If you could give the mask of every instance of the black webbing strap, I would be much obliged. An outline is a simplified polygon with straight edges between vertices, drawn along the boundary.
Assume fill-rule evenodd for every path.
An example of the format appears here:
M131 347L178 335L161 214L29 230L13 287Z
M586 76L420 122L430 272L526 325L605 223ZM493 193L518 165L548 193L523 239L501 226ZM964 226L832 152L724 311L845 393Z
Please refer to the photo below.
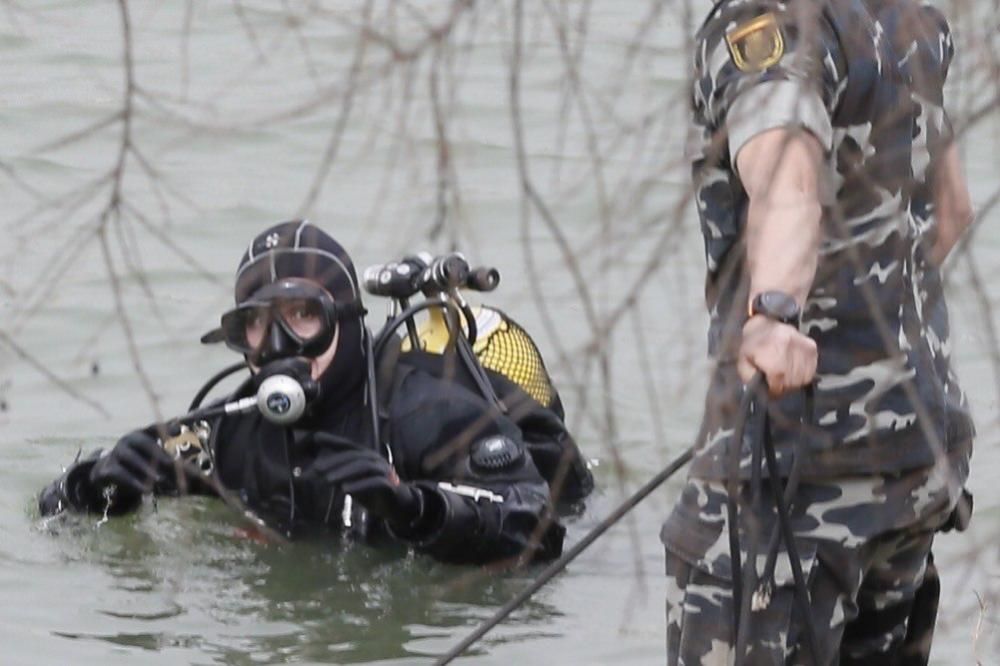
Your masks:
M372 350L371 355L375 356L374 379L375 389L374 394L375 406L373 418L375 422L373 432L377 434L377 440L376 444L389 449L389 440L390 430L388 422L389 416L389 406L396 388L408 371L404 365L399 363L402 339L394 335L381 348L378 356Z
M727 504L733 604L735 661L738 666L745 659L749 637L750 613L757 609L758 602L766 606L769 600L780 541L784 540L795 585L795 603L805 625L806 641L815 664L819 662L818 639L812 619L809 595L789 515L789 507L798 487L804 449L801 436L797 438L792 465L787 483L783 486L775 452L768 411L768 398L762 374L758 372L745 389L730 448L729 471L727 482ZM740 468L743 441L746 424L752 414L756 417L754 435L750 440L751 467L750 500L759 513L753 511L747 512L747 561L742 563L739 529L739 514ZM763 514L762 463L767 465L767 472L779 524L771 534L764 570L758 581L756 563L760 539L759 516ZM814 388L810 386L805 389L805 411L803 427L814 422Z
M779 523L793 575L795 586L795 599L805 627L807 641L814 664L820 663L820 654L818 650L818 640L812 619L810 599L791 525L788 510L788 505L785 501L774 448L769 428L766 423L768 419L766 405L762 410L765 423L763 443L764 455L768 468L769 479L776 505Z
M805 457L804 443L808 427L816 423L815 408L815 387L813 383L803 389L805 402L804 408L805 414L800 430L800 436L795 440L793 458L789 476L784 489L784 503L790 508L798 488L801 476L801 464ZM770 597L774 583L774 574L781 537L780 526L776 526L770 536L765 566L755 594L761 595L761 602L766 604Z
M732 589L733 597L733 623L734 631L738 631L742 602L742 563L738 524L738 502L740 486L740 465L746 424L751 412L754 395L760 391L763 384L763 376L759 371L745 387L729 449L729 466L726 483L727 491L727 517L729 529L729 541ZM732 644L736 644L736 635Z

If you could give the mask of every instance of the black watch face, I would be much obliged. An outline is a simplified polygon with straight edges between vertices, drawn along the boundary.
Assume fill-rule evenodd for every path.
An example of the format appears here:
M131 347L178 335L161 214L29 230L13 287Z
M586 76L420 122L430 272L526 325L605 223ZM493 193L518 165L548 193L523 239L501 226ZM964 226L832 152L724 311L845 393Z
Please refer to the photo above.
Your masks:
M756 312L785 323L792 323L797 322L800 314L799 308L795 300L790 296L781 292L775 291L762 292L758 297L759 308L754 308Z

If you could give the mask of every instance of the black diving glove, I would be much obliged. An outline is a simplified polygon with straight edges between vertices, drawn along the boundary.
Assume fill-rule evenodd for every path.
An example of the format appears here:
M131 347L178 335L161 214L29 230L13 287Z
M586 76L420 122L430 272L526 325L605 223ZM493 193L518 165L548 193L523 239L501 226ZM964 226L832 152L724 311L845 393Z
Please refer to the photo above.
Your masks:
M88 475L89 503L92 509L103 506L109 513L121 513L129 511L139 503L143 494L152 492L156 484L165 482L176 474L175 461L150 434L142 429L127 434L119 440L113 449L95 462Z
M414 529L422 518L424 501L421 491L412 484L400 481L389 461L373 450L352 447L343 449L320 457L316 461L313 473L321 477L324 482L339 488L342 493L350 495L370 512L386 521L396 530L406 534Z

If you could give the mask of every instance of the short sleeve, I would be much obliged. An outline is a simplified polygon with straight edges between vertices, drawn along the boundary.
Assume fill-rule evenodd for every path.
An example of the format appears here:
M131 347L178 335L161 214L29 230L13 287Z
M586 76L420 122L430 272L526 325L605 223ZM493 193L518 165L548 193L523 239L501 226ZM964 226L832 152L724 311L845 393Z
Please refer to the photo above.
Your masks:
M833 143L832 117L846 84L846 66L837 36L823 13L816 11L814 3L785 4L759 1L748 2L735 0L726 4L709 18L697 36L694 100L696 120L712 131L725 129L728 134L730 155L735 163L735 154L753 136L767 130L782 127L797 127L809 130L828 151Z

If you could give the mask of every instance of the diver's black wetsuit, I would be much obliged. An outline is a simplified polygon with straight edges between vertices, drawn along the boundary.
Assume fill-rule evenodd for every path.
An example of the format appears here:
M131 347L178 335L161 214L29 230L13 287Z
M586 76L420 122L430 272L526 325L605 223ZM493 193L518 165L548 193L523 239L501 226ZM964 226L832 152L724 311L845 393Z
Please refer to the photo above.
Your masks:
M257 413L224 417L214 423L211 445L218 480L272 526L293 535L332 529L346 531L372 542L384 537L402 540L440 560L449 562L480 563L529 554L533 560L559 556L565 530L553 519L541 534L536 534L550 507L548 479L557 473L561 456L567 461L559 500L574 501L589 493L593 480L558 413L544 408L501 378L492 378L508 410L507 416L460 382L445 380L403 356L392 374L391 399L385 400L381 434L400 480L413 483L422 496L423 510L418 520L405 527L391 526L367 513L358 501L345 503L344 494L318 473L324 459L354 447L374 448L370 414L362 387L311 406L308 416L289 429L270 423ZM45 516L67 508L103 512L108 499L89 482L89 473L101 452L73 464L65 474L44 489L38 502ZM125 513L139 506L142 498L122 496L108 513ZM187 492L211 493L209 486L196 478L187 480ZM176 478L155 486L156 494L178 494ZM248 381L232 398L251 393L253 385ZM496 435L505 435L504 445L496 445Z

